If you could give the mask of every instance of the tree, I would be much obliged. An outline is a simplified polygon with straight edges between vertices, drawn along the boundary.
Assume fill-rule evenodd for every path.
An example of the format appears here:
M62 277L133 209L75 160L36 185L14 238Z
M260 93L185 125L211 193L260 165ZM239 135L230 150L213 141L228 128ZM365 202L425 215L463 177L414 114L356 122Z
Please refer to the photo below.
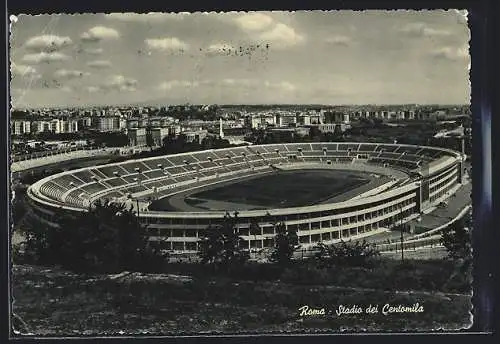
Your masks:
M257 240L257 235L260 235L261 233L261 228L257 222L258 221L252 220L250 224L249 230L249 234L253 236L255 240L255 243Z
M334 132L333 132L335 136L335 137L339 138L343 136L343 133L340 125L338 123L336 126L335 124Z
M443 231L440 241L444 245L448 252L448 257L455 262L455 267L453 272L448 279L444 286L448 286L455 278L457 276L466 276L466 279L470 281L472 272L472 263L473 259L472 256L471 239L472 219L470 213L458 220L454 222Z
M94 132L89 135L92 135L89 140L93 142L93 145L100 147L100 146L113 147L120 147L127 146L129 142L128 140L128 136L122 132Z
M323 135L322 134L322 133L317 126L311 126L309 132L309 138L313 141L320 141Z
M155 147L155 143L153 139L152 130L151 126L148 126L146 129L146 144L150 149L151 150L154 145Z
M27 187L21 184L14 186L15 196L11 204L12 206L12 223L14 226L18 225L21 220L26 215L27 211L25 203L25 195Z
M203 264L213 264L221 267L229 271L235 266L239 266L245 263L249 258L244 239L240 236L241 232L237 225L239 213L235 212L233 217L228 213L226 213L221 224L215 226L211 225L200 233L201 238L199 244L199 255Z
M276 234L274 240L274 248L270 256L270 260L277 263L281 265L286 265L290 263L292 259L295 248L298 243L298 238L297 231L289 227L287 228L284 223L279 223L274 225L275 230Z
M44 264L55 264L74 271L85 272L113 273L125 270L151 272L160 267L163 261L163 257L149 245L148 238L145 228L140 224L132 209L126 209L125 205L106 202L98 200L89 211L76 214L60 213L53 221L58 225L54 226L44 226L36 225L25 230L27 239L26 252L34 258L36 262Z
M448 257L454 260L464 259L468 259L471 255L471 237L470 233L471 225L471 219L469 215L465 217L456 221L444 229L440 240L443 245L448 251Z
M353 266L368 266L373 264L375 258L380 254L373 244L372 246L364 240L363 241L347 242L343 240L339 243L330 245L319 243L316 247L318 251L315 257L320 264L324 266L338 265Z

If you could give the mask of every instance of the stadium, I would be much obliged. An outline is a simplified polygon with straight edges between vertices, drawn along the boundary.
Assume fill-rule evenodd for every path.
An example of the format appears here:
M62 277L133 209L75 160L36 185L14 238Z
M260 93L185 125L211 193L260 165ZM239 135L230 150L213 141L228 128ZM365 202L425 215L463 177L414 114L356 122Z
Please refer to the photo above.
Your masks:
M274 224L281 222L289 229L296 229L301 247L309 248L320 242L328 244L350 239L355 240L383 233L397 224L412 220L441 203L455 192L463 182L465 156L458 152L442 148L383 143L325 142L256 145L185 153L127 161L67 171L44 178L29 187L28 195L33 217L51 226L58 226L53 221L55 213L87 211L97 199L125 203L137 211L138 219L147 229L151 243L171 252L192 253L198 251L199 232L211 225L220 224L228 212L238 214L238 226L250 251L273 247ZM254 230L256 223L260 231Z

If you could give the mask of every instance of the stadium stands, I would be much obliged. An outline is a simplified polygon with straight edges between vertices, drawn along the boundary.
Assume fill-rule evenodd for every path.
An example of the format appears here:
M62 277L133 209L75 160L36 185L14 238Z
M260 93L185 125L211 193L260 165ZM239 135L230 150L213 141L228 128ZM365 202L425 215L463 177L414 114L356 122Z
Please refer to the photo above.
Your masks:
M425 164L429 174L427 183L422 183L429 189L423 194L432 202L436 202L459 182L461 155L456 152L439 148L377 143L321 142L317 143L278 144L230 148L157 157L68 171L40 180L31 186L28 193L31 200L48 212L63 208L86 210L93 200L123 198L131 195L142 200L174 194L196 186L203 186L206 182L215 183L273 171L270 165L297 166L320 166L324 168L351 169L361 171L369 166L375 169L392 169L396 171L416 171ZM278 220L285 222L287 226L297 226L301 243L308 245L321 240L333 240L374 233L386 223L387 219L394 219L401 210L407 215L418 213L421 207L430 206L429 202L420 204L416 195L419 186L410 180L380 194L358 200L354 207L348 203L325 205L323 210L306 209L272 210ZM181 216L180 224L185 223L193 216L199 217L200 223L212 223L214 215L192 214L188 212ZM153 223L174 223L165 213L145 212L145 221L158 216ZM196 246L195 241L191 242L178 238L174 238L180 243L179 250L183 251ZM354 211L358 212L356 220L338 220L338 216ZM256 240L248 237L249 245L263 245L265 238L259 236ZM255 215L260 222L265 214L248 213L247 219ZM319 216L322 220L313 220ZM434 165L440 168L431 169ZM325 220L325 216L333 217ZM363 224L357 225L360 220Z

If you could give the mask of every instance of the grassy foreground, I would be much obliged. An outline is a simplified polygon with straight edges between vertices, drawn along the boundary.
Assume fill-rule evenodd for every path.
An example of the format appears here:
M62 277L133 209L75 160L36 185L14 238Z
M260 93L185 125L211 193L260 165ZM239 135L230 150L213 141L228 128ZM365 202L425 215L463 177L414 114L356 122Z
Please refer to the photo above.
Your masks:
M396 262L387 262L380 267L372 269L346 268L336 271L315 271L305 266L279 272L271 267L264 271L255 272L261 268L254 266L231 277L215 273L208 274L206 267L171 265L166 274L150 275L129 272L118 275L83 276L56 269L24 265L15 265L12 272L13 294L13 312L27 324L29 332L38 336L125 335L170 335L193 334L280 333L287 332L302 333L335 332L387 332L455 330L470 327L471 296L464 290L464 280L453 282L453 271L443 269L445 262L422 262L423 269L415 262L405 267L397 267ZM417 303L424 308L420 313L398 313L382 314L383 304L410 306ZM316 309L324 308L325 315L300 315L299 308L306 305ZM340 305L348 307L356 306L362 309L361 314L335 314ZM369 305L378 306L378 313L367 314L365 310Z

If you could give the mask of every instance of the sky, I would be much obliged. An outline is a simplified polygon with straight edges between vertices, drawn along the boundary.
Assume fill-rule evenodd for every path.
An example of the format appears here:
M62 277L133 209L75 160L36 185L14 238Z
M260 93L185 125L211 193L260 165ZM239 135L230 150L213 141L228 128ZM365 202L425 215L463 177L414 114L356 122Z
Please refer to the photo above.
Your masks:
M68 15L21 15L11 18L10 54L11 70L11 99L14 107L114 105L119 104L323 104L327 105L362 104L470 104L469 64L469 34L465 12L450 10L446 11L363 11L234 12L222 13L157 13L141 14L125 13Z

